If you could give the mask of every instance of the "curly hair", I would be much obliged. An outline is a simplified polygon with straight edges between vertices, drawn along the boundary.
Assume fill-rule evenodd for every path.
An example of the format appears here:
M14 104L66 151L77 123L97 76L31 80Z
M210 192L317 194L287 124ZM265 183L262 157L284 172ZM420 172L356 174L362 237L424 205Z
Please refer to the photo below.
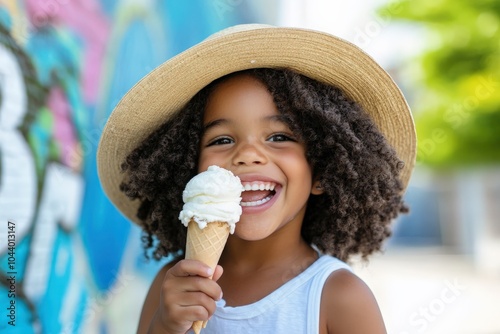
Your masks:
M340 89L322 83L287 69L265 69L261 68L232 73L216 80L204 88L184 107L141 143L126 159L121 168L127 174L127 180L119 187L128 197L142 201L136 216L142 221L145 234L143 240L145 251L153 247L153 257L158 259L169 254L184 250L187 229L178 222L178 215L182 208L182 192L187 182L196 174L204 108L211 93L218 83L232 76L244 73L255 78L264 84L273 98L278 110L292 131L306 146L306 157L311 166L315 179L319 181L324 191L322 195L310 196L302 227L302 236L307 243L315 245L319 250L348 262L351 255L359 254L365 259L375 251L380 251L384 240L391 235L389 224L397 215L409 211L402 199L403 188L398 175L404 165L370 118L357 104L347 98ZM155 245L153 235L161 241Z

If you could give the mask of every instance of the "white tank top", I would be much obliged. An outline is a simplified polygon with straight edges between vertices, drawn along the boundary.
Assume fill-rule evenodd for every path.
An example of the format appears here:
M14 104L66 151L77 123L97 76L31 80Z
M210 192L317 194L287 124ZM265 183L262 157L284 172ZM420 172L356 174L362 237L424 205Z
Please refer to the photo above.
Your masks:
M236 307L224 306L225 300L217 301L217 308L215 313L207 324L206 328L202 330L202 334L243 334L247 333L268 334L292 333L305 334L319 334L319 323L321 296L324 284L331 273L339 269L351 270L347 264L336 258L327 255L323 255L304 271L262 299L254 303Z

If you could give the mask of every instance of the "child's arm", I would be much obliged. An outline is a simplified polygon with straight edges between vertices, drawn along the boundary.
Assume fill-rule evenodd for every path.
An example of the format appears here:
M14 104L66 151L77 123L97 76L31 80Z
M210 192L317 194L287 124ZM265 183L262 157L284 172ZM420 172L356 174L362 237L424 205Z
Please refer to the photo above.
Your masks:
M167 265L159 271L152 284L144 302L137 333L159 333L168 334L187 333L194 320L207 320L215 310L215 300L219 299L221 292L219 285L215 282L222 274L222 268L218 265L214 274L213 280L208 278L210 276L207 271L208 267L199 261L189 260L181 260Z
M340 270L331 274L324 286L321 302L320 329L320 333L337 334L387 334L380 310L376 301L370 289L362 280L352 273L346 270Z

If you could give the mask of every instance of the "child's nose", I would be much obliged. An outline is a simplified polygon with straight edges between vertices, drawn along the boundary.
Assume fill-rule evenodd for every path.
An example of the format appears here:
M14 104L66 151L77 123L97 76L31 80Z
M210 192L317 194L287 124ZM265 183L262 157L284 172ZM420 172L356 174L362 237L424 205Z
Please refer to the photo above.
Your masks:
M263 164L267 163L267 158L261 147L260 149L257 144L249 143L245 143L239 148L234 156L233 161L233 165L244 165L259 164Z

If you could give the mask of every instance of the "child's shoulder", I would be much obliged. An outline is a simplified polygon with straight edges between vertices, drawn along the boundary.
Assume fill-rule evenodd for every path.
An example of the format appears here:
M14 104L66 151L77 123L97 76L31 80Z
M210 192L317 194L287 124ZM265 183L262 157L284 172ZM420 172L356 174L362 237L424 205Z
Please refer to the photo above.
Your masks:
M372 292L365 282L349 270L341 269L331 273L323 288L321 303L321 319L322 333L348 333L352 334L361 333L386 333L385 327L383 321L378 305Z

